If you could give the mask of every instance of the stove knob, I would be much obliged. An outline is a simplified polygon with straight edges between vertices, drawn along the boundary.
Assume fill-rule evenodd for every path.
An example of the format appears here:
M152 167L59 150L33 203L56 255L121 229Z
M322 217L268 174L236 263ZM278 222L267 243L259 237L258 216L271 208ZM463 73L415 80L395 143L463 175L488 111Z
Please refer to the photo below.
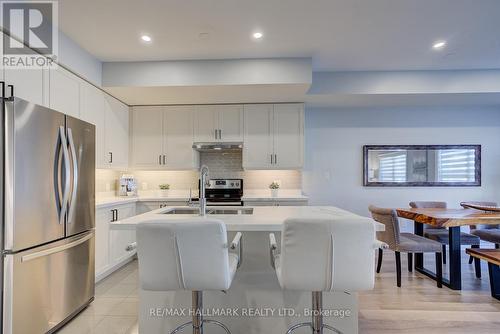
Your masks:
M234 182L231 182L231 186L234 186L235 185Z

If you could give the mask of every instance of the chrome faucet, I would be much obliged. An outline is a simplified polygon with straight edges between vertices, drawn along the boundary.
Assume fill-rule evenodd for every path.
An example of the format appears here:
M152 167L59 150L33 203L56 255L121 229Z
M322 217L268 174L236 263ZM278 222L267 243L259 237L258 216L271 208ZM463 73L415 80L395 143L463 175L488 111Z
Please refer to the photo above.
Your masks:
M199 215L202 216L206 216L206 205L205 188L208 184L209 173L209 169L206 165L202 165L200 169L200 186L199 203L200 207L199 208Z

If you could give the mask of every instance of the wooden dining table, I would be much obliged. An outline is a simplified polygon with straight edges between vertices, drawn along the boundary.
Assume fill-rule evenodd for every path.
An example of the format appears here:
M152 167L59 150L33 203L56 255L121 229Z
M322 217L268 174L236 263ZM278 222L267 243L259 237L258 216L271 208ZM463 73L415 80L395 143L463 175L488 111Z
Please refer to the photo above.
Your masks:
M428 208L404 208L396 210L399 217L409 219L414 221L414 233L423 237L424 231L424 223L431 228L447 228L449 235L449 279L443 279L443 284L453 290L461 290L462 286L461 273L461 248L460 227L481 224L500 224L500 212L489 212L472 209L450 209ZM436 279L436 274L432 271L424 267L423 254L415 254L415 270L431 278Z

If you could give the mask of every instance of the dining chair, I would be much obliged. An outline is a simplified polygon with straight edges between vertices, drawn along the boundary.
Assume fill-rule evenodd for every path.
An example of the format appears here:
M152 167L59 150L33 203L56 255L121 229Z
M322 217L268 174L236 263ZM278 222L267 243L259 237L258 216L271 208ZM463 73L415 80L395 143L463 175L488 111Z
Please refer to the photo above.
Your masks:
M399 220L395 209L381 208L371 205L370 204L369 209L374 220L385 225L385 231L377 231L377 239L387 244L389 249L395 251L397 279L397 286L401 288L401 263L400 252L408 253L408 269L411 273L413 264L413 253L435 253L436 267L436 279L438 288L442 288L442 248L440 243L436 241L410 233L400 233ZM377 273L380 273L383 255L383 250L379 248L379 253L377 267Z
M424 223L424 237L437 241L442 244L443 254L443 263L446 264L446 247L449 243L449 234L447 228L434 227L430 227ZM447 209L447 202L431 201L413 201L409 203L409 207L416 208L424 208ZM460 241L461 245L469 245L473 248L479 248L480 242L480 237L464 232L460 232ZM476 277L481 277L481 273L479 261L476 261Z

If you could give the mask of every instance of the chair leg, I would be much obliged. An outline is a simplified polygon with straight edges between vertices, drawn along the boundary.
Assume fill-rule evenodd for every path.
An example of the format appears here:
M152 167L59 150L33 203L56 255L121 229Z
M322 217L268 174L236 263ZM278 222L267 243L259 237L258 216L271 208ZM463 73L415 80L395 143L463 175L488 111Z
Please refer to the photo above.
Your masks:
M395 253L396 263L397 281L397 287L401 287L401 261L400 252L396 251Z
M479 258L475 258L473 259L475 268L475 273L477 278L481 278L481 265L480 260ZM471 248L478 248L481 246L479 245L471 245Z
M411 272L412 272L413 264L413 254L411 253L409 253L407 254L408 258L408 271Z
M436 272L436 276L437 286L438 288L442 288L442 260L443 254L438 252L436 254L435 252Z
M380 273L382 263L383 255L383 250L384 249L380 248L379 247L378 252L377 268L376 272L379 273Z
M442 263L445 264L446 264L446 246L444 243L442 246Z
M475 259L471 256L469 256L469 258L468 263L471 264L473 263L473 259Z

